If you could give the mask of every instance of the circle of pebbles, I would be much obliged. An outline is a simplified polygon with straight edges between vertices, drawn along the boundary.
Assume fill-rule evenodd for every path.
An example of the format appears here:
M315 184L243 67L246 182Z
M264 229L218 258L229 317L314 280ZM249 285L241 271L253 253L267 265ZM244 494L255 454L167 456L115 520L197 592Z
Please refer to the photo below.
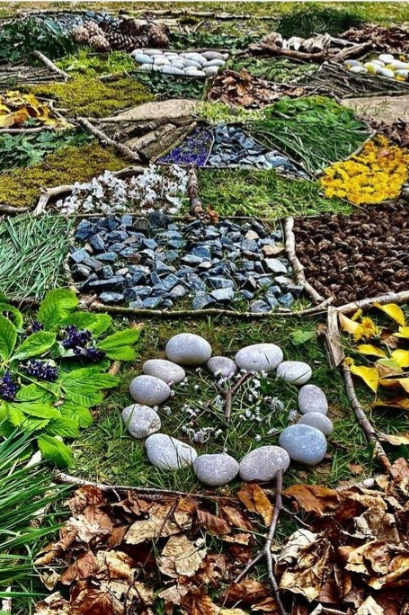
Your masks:
M130 384L130 394L137 403L127 407L122 412L122 419L132 437L145 441L145 449L150 463L160 470L175 471L191 465L199 481L208 486L217 487L227 484L239 477L245 481L272 481L280 470L286 472L292 460L305 465L315 465L324 459L327 448L326 436L333 432L333 423L326 415L328 405L324 391L315 385L304 384L312 375L312 370L307 364L299 361L283 361L283 353L279 346L272 343L255 344L242 348L236 353L235 360L220 356L212 356L212 349L208 341L196 334L182 333L174 336L168 341L165 349L166 359L150 359L143 364L142 370L144 374L133 379ZM279 435L279 446L271 445L261 446L249 452L239 461L225 452L200 454L189 444L169 435L160 433L161 423L158 405L169 396L171 385L179 383L186 367L194 368L205 364L208 370L218 381L217 386L228 385L231 391L238 379L243 378L243 372L256 375L274 372L276 377L288 380L301 386L298 397L302 415L296 424L287 426ZM143 385L140 391L137 385L141 380ZM280 376L280 366L285 368Z
M139 70L145 72L158 72L167 75L171 75L184 76L190 78L207 78L217 74L224 65L229 56L227 53L221 53L214 51L207 51L202 53L196 52L184 52L164 51L160 49L136 49L130 54L139 65Z
M254 313L271 311L278 307L289 308L303 291L302 285L297 285L291 277L293 273L285 255L282 230L272 230L256 221L239 224L226 219L210 226L199 220L186 224L172 221L161 213L154 212L145 218L136 218L128 214L95 219L83 219L76 229L74 236L79 245L71 248L69 258L72 276L80 292L98 296L99 300L108 305L127 303L132 309L169 309L181 300L188 301L194 310L231 305L235 309L245 307Z
M313 218L295 218L295 231L297 255L303 266L307 278L317 291L326 297L335 297L334 304L339 305L382 294L407 290L409 279L409 211L406 203L394 203L362 208L352 215L326 214Z

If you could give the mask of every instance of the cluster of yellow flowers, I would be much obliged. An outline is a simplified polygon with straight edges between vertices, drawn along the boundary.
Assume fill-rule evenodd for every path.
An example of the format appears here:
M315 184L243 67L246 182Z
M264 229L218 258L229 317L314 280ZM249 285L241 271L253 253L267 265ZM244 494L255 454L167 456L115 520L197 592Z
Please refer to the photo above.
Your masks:
M344 198L355 205L370 204L377 204L389 199L398 197L404 184L408 180L409 172L409 152L391 144L386 137L378 135L366 144L360 154L352 157L348 160L336 163L324 170L320 181L325 190L325 196L329 198L334 197Z

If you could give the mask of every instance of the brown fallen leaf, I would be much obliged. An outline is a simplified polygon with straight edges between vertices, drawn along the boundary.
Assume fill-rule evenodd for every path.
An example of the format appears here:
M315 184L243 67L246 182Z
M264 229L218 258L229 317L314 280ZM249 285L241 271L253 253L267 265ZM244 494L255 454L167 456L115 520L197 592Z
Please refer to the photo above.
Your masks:
M120 551L98 551L97 554L98 576L100 579L102 574L110 579L127 579L132 578L135 572L134 562L130 556Z
M253 579L245 579L239 583L233 582L228 588L225 599L226 604L234 604L240 602L246 605L251 605L259 602L259 601L268 597L271 591L269 586Z
M233 527L244 530L252 530L252 525L246 514L242 511L234 507L226 505L222 507L220 514L227 518L227 519Z
M189 513L173 511L173 505L164 506L160 504L155 504L149 511L149 517L146 519L139 520L132 524L125 536L125 543L136 545L148 540L152 540L161 537L167 537L171 535L178 534L182 531L190 528L192 524L192 519Z
M301 508L308 512L314 512L321 516L337 508L339 504L339 496L336 490L328 488L322 485L294 485L288 488L283 492L283 496L295 499L300 508Z
M71 608L70 615L123 615L123 607L115 597L107 591L103 591L82 586L76 594L74 599L71 603Z
M217 608L214 604L211 599L203 590L191 592L182 598L181 604L182 608L187 615L217 615Z
M94 575L98 568L97 560L95 556L91 551L87 551L87 552L79 556L73 564L63 572L60 579L62 584L69 585L74 581L78 581L86 579Z
M236 494L248 511L257 513L262 517L266 526L270 526L273 515L273 507L264 491L262 490L260 486L255 483L248 483Z
M372 596L368 596L358 609L355 615L384 615L384 609L376 602Z
M195 542L191 542L184 534L171 536L163 549L159 560L158 567L162 573L170 577L176 578L181 575L188 577L193 577L200 567L203 559L206 554L206 548L204 545L204 540L199 538Z
M221 518L211 514L205 511L198 509L197 512L197 517L199 524L203 527L210 533L214 535L220 535L229 534L231 531L231 527L228 522Z
M71 611L69 602L64 599L59 592L55 592L38 603L36 605L35 615L71 615Z

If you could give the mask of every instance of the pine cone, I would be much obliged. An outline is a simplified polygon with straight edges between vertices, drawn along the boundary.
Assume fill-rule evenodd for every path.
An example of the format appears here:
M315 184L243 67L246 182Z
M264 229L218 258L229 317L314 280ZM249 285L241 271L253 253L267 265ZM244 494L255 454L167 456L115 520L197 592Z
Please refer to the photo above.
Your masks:
M115 24L102 24L105 36L113 49L121 49L130 51L138 47L156 46L161 47L168 45L167 31L165 27L153 24L143 25L138 25L134 19L124 19L120 22Z
M104 36L104 33L102 29L96 23L92 21L87 21L89 22L84 22L83 27L87 29L88 32L90 37L99 36Z
M167 33L167 29L165 26L157 24L152 24L149 34L149 44L158 47L167 47L169 44L169 39Z
M75 42L79 44L83 44L88 42L90 36L88 30L83 26L75 26L71 31L71 36Z
M89 38L89 44L98 51L108 51L110 48L110 44L106 38L102 35L96 35Z

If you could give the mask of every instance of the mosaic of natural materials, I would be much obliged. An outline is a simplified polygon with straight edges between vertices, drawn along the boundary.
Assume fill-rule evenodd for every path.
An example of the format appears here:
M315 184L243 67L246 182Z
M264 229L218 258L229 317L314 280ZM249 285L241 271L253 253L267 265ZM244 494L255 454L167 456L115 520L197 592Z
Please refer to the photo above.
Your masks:
M350 216L326 214L315 218L297 218L295 225L295 232L297 247L297 255L305 269L307 278L321 294L327 297L334 297L335 306L367 297L372 297L393 291L407 290L409 275L409 255L407 249L409 238L409 215L407 203L396 203L364 208Z

